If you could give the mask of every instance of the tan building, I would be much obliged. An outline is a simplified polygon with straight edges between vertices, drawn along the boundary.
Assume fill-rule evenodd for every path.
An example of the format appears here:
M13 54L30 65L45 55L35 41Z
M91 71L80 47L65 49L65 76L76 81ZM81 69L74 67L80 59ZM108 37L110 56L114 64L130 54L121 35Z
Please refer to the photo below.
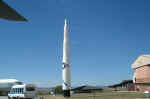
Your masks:
M133 77L133 81L135 85L135 90L138 91L146 91L146 90L150 91L150 55L142 55L138 57L132 65L132 68L136 70L135 71Z

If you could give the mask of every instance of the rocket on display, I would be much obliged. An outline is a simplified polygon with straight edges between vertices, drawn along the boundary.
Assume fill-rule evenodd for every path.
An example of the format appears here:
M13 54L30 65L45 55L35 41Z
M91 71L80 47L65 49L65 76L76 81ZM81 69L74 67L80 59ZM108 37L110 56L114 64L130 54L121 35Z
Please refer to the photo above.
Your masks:
M0 0L0 18L13 21L27 21L27 19L26 19L12 8L2 0Z
M65 19L64 29L64 33L63 48L63 53L62 68L62 76L63 82L62 86L63 92L64 97L70 97L71 82L70 71L70 65L69 50L69 46L68 31L67 20Z

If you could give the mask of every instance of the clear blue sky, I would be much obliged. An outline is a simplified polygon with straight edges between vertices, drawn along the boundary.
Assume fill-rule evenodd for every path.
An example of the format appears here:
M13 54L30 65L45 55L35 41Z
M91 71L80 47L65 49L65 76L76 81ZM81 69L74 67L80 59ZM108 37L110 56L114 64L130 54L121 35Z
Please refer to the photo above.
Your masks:
M132 79L133 70L131 69L131 65L138 56L142 54L149 54L150 50L149 41L150 43L150 27L149 29L150 23L150 0L5 0L6 2L27 18L30 21L26 23L20 22L11 22L3 20L0 20L0 67L1 65L0 74L0 78L15 78L26 82L39 84L37 85L42 86L53 86L61 84L62 81L61 74L62 47L64 19L67 18L69 21L71 59L71 63L72 85L74 86L83 84L102 85L114 84L126 79Z

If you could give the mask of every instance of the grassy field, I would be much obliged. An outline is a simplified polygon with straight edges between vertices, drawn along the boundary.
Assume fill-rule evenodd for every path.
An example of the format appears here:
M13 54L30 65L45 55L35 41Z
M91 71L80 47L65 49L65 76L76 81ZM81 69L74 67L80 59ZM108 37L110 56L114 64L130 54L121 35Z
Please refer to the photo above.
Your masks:
M148 98L150 95L150 94L146 94L137 92L103 92L101 93L84 94L73 94L71 98L64 98L61 96L55 96L57 97L51 96L43 96L43 99L148 99ZM41 96L37 99L42 99L42 96Z

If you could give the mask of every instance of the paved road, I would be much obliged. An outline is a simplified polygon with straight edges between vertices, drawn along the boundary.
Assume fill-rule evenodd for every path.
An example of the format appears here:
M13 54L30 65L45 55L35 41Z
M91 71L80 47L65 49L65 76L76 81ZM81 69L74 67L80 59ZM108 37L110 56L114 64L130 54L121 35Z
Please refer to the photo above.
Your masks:
M6 96L0 96L0 99L8 99L8 97Z
M47 99L58 99L55 97L49 96L45 96L42 98ZM0 96L0 99L8 99L8 97L6 96ZM40 95L38 98L35 99L42 99ZM62 98L57 98L60 99Z
M50 96L45 96L42 98L47 99L61 99L63 98L59 98L58 96L58 98ZM6 96L0 96L0 99L8 99L8 97ZM43 99L39 96L39 97L35 99Z

